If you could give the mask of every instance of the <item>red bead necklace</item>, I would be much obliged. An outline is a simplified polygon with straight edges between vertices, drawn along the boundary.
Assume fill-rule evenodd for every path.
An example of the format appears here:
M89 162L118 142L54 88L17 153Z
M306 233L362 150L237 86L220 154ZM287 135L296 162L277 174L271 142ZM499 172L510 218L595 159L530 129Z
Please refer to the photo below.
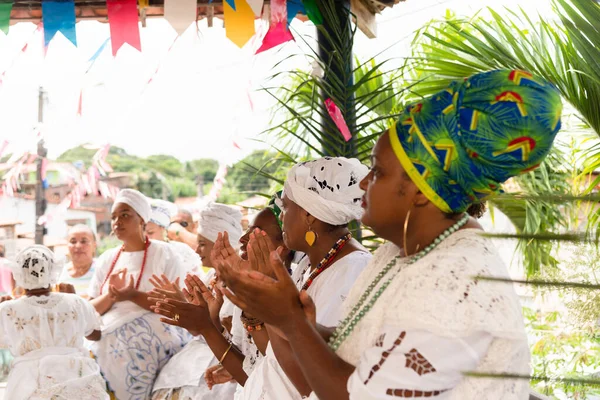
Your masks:
M145 245L143 259L139 277L138 278L135 287L136 290L138 290L140 285L142 276L143 276L146 264L148 249L151 243L147 236L145 240ZM115 258L112 263L110 268L101 287L100 293L101 293L105 285L112 273L120 256L124 249L124 244L119 250Z
M318 265L316 269L311 273L307 281L303 284L302 290L307 290L315 279L332 264L335 258L342 249L352 238L352 234L348 233L337 240L333 247L329 251L326 255ZM308 267L310 268L310 264Z

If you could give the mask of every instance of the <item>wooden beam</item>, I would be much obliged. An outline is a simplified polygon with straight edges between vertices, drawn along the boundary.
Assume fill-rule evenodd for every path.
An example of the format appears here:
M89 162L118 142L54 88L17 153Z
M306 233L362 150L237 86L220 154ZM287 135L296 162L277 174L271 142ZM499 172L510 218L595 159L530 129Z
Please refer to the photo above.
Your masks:
M372 39L377 37L377 24L376 20L375 13L368 8L361 0L351 0L351 10L354 15L353 18L358 27L367 37Z

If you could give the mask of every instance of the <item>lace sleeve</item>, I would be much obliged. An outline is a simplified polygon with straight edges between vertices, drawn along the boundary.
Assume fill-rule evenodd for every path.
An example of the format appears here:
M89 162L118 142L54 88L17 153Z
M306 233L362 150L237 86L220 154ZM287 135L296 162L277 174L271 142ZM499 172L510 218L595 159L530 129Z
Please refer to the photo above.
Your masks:
M450 392L463 378L462 372L474 370L483 358L492 341L492 335L480 333L464 338L451 338L438 336L427 331L411 330L404 331L394 327L384 329L374 345L364 352L356 369L347 382L351 400L367 400L401 398L433 398L440 400L450 398Z

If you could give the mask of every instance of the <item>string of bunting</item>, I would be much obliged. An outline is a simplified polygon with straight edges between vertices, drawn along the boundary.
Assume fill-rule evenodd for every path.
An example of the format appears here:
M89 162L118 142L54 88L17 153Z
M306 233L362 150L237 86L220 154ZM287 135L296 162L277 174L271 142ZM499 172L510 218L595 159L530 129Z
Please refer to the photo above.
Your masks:
M270 0L270 7L264 7L264 0L224 0L223 4L224 22L227 37L240 48L245 46L256 33L254 20L261 17L264 12L269 12L270 25L257 54L294 39L289 27L290 23L299 13L306 15L314 24L322 24L323 19L315 0ZM114 57L124 44L128 44L141 52L140 23L140 14L144 22L145 18L145 11L148 6L147 0L106 0L106 8L110 29L110 40ZM46 48L57 33L63 34L73 45L77 47L75 0L43 0L42 5L42 19L44 30L44 43ZM198 18L198 7L197 0L164 0L164 17L180 37ZM0 30L8 35L10 27L10 18L13 7L13 0L0 0Z

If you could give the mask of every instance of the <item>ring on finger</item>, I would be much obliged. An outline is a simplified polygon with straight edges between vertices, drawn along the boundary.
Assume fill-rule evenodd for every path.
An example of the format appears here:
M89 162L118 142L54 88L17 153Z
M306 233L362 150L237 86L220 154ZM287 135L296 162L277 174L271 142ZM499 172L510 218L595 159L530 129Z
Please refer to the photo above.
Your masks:
M180 317L181 316L177 313L176 313L173 318L174 321L177 322L179 321Z

